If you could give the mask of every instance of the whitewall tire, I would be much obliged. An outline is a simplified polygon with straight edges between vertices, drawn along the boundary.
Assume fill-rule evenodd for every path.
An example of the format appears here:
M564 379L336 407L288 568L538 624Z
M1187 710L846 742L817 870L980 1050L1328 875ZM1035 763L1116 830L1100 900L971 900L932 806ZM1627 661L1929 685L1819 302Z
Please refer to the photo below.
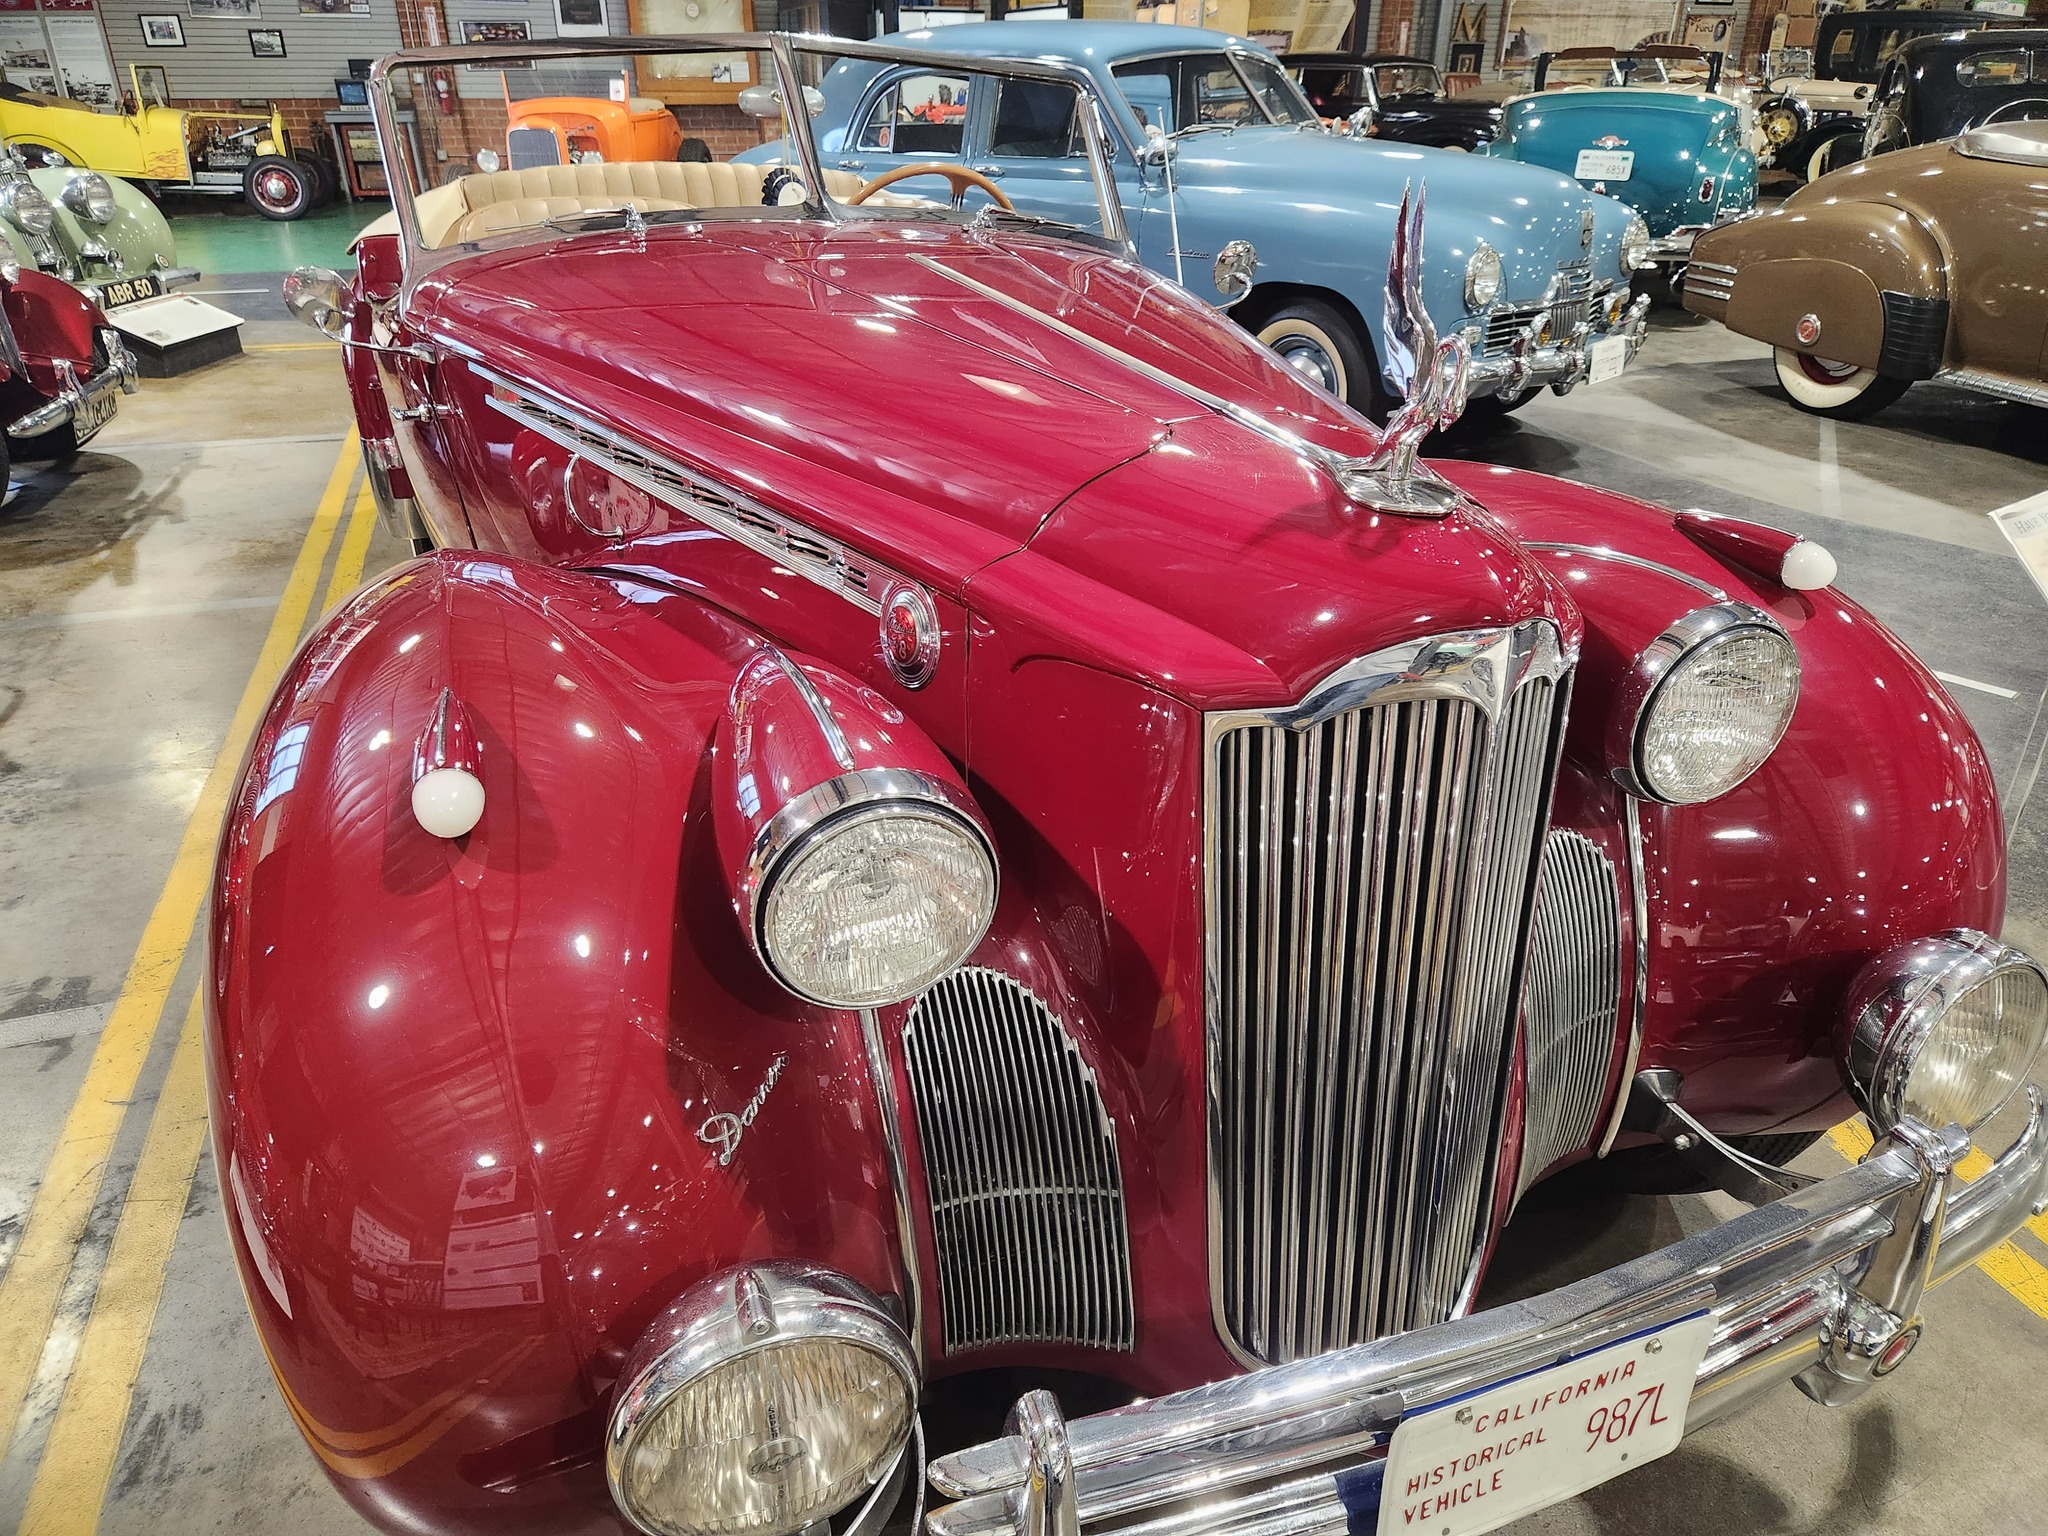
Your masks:
M1249 326L1256 338L1302 376L1375 420L1383 419L1387 406L1378 389L1368 345L1362 342L1347 319L1333 306L1307 298L1283 306Z
M1910 382L1780 347L1773 349L1778 381L1796 406L1812 413L1842 418L1856 418L1873 412L1898 399Z

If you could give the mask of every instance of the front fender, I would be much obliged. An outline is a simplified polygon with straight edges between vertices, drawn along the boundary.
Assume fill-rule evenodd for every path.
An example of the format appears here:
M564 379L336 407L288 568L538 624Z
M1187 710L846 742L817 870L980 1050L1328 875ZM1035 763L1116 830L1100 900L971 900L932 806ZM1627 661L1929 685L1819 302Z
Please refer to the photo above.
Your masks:
M1883 202L1840 202L1796 197L1778 210L1703 234L1695 244L1692 261L1734 271L1727 297L1714 285L1697 291L1688 283L1684 299L1687 308L1773 346L1817 353L1835 361L1912 377L1929 377L1939 364L1946 331L1947 284L1943 252L1933 232L1904 210ZM1812 336L1801 336L1801 322L1810 316L1819 326ZM1896 333L1887 352L1887 325Z
M617 1529L597 1462L608 1399L626 1355L656 1315L695 1281L740 1260L798 1255L836 1268L881 1294L901 1293L882 1146L855 1019L798 1004L768 979L738 931L711 835L709 752L731 683L758 639L698 600L646 584L475 556L443 555L409 565L356 598L313 635L286 673L246 760L220 850L209 938L208 1043L214 1138L234 1249L262 1341L300 1429L347 1499L386 1529L495 1532ZM413 743L451 687L479 741L486 808L474 831L454 842L427 835L409 811Z
M4 300L8 319L33 380L47 394L58 388L52 361L65 359L86 374L91 372L96 333L107 324L103 312L90 299L62 280L25 266L16 282L7 292Z
M175 264L175 244L165 217L138 188L118 177L106 176L115 198L116 213L104 226L84 221L60 200L65 186L81 172L74 167L38 169L29 173L33 182L49 201L54 213L54 232L69 258L77 263L84 242L95 239L111 248L120 259L123 271L132 275Z
M1785 739L1752 777L1718 799L1690 807L1639 804L1648 912L1649 971L1640 1066L1672 1066L1685 1076L1685 1103L1725 1134L1828 1125L1844 1112L1833 1041L1845 988L1862 962L1894 943L1962 925L1998 933L2004 909L2005 855L1995 785L1976 733L1933 675L1877 620L1833 588L1795 593L1709 553L1680 532L1668 510L1506 468L1444 464L1438 468L1484 501L1564 582L1587 622L1567 747L1567 766L1611 787L1605 744L1610 703L1633 657L1672 620L1717 598L1694 582L1773 613L1801 654L1803 688ZM1605 548L1654 563L1663 571L1583 552Z

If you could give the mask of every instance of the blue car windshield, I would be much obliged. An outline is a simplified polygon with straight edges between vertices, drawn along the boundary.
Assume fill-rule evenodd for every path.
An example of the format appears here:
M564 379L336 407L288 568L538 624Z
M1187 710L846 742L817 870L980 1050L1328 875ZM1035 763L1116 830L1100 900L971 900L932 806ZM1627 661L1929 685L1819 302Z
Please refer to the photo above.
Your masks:
M1317 116L1292 79L1273 61L1249 55L1207 51L1154 57L1116 65L1112 71L1127 102L1143 125L1169 135L1202 129L1272 124L1293 125L1318 123Z

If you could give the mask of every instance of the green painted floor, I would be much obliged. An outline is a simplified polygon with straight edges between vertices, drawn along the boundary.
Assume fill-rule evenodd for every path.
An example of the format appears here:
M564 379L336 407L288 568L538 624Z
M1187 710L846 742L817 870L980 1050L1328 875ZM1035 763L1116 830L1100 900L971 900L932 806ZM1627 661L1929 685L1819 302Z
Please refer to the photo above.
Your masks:
M390 207L385 201L369 201L331 206L292 223L269 222L243 203L222 201L190 212L174 205L167 210L180 264L198 267L208 277L241 273L275 273L308 263L340 268L350 263L347 248L359 230Z

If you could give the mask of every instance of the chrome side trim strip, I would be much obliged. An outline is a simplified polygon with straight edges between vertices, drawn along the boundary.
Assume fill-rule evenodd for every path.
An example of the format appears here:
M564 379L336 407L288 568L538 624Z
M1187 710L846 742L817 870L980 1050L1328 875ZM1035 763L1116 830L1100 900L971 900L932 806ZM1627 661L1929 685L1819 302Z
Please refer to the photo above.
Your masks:
M2034 406L2048 407L2048 384L2021 380L1971 369L1943 369L1935 374L1932 382L1951 385Z
M836 593L872 615L880 616L883 596L900 575L737 490L623 438L599 422L531 384L473 360L467 366L487 382L518 397L516 402L488 392L486 398L493 409L640 489L670 507L773 560L792 573Z
M1628 1041L1614 1104L1596 1152L1602 1159L1609 1154L1622 1126L1641 1051L1650 959L1646 875L1640 820L1641 802L1631 796L1624 797L1630 879L1634 960L1634 973Z
M1729 593L1697 576L1662 563L1607 546L1595 546L1568 542L1528 540L1522 542L1523 549L1534 552L1571 554L1607 560L1660 574L1686 585L1719 601L1729 601Z

